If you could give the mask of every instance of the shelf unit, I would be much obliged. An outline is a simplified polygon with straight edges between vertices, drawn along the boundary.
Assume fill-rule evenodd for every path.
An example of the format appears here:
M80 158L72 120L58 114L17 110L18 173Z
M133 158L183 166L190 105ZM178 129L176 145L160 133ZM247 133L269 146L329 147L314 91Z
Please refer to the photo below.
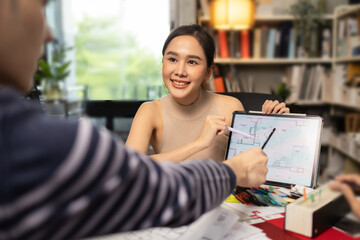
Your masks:
M266 16L255 16L255 22L260 23L278 22L289 21L293 21L294 19L295 18L291 15L270 15ZM199 16L198 19L198 23L202 25L207 25L209 24L209 20L210 19ZM323 16L325 20L333 20L333 15L331 14L326 14Z
M360 64L360 56L352 56L351 51L345 50L346 55L342 50L340 44L342 44L342 27L340 25L345 23L345 27L349 30L349 26L347 22L347 18L360 14L360 4L355 5L346 5L337 7L334 12L332 49L333 54L332 61L332 67L333 77L324 88L324 92L323 101L328 103L332 106L331 109L332 115L337 115L338 119L342 119L343 124L346 125L346 114L360 114L360 88L348 86L345 83L348 72L349 73L348 69L344 70L343 74L337 69L344 68L349 64ZM343 126L344 130L340 131L335 129L331 133L328 151L330 168L334 171L328 173L330 178L338 174L336 171L334 166L341 167L338 171L351 172L355 172L359 173L360 169L360 134L359 129L350 129L345 126ZM360 26L357 26L357 37L356 46L360 44ZM351 48L352 46L349 41L345 41L345 49ZM341 112L341 114L336 114L336 112ZM348 33L345 37L349 37Z
M279 65L279 64L283 65L304 64L327 64L331 65L332 61L331 59L313 58L290 58L292 59L286 58L275 58L271 59L261 58L257 59L251 58L251 59L229 58L216 58L215 61L216 64L226 64L247 65Z
M305 65L309 68L316 65L321 65L327 69L331 69L332 60L331 57L325 58L290 58L278 57L268 58L264 57L260 58L253 58L251 55L250 58L241 58L231 57L232 55L228 58L221 58L218 53L214 63L225 70L221 72L233 71L235 68L237 79L246 79L245 85L252 85L248 88L256 92L270 93L270 89L275 89L283 80L289 70L288 69L295 65ZM274 28L279 29L284 22L291 22L295 19L292 15L264 15L262 16L255 16L255 27L260 27L266 24L269 29ZM218 50L219 48L219 43L216 39L216 33L209 25L209 20L200 16L197 18L199 24L210 29L215 40ZM322 16L330 29L334 18L332 14L326 14ZM234 35L228 33L228 37L232 37Z
M326 14L324 17L327 25L331 27L331 57L327 59L319 58L297 58L293 59L283 58L252 58L248 59L234 58L216 58L215 63L220 66L229 66L247 74L252 74L254 81L252 81L259 86L253 90L259 92L268 92L271 87L273 88L282 81L286 68L296 65L313 65L320 64L333 73L337 64L360 63L360 56L350 56L338 57L336 54L337 45L336 41L338 20L359 11L360 5L337 6L333 14ZM350 149L344 147L344 143L354 143L354 135L348 136L331 132L329 128L335 128L340 118L344 119L345 113L360 112L360 89L349 89L343 86L333 85L330 90L327 86L322 86L322 98L317 100L298 100L295 105L303 109L304 113L324 115L326 131L332 134L326 134L323 146L327 156L325 160L327 167L336 157L332 156L341 154L342 162L346 157L359 162L360 156L360 146L353 145ZM275 15L273 16L256 16L255 20L257 27L266 24L273 26L280 25L282 22L295 20L291 15ZM208 26L209 21L200 17L198 23L204 26ZM336 81L332 73L331 81ZM334 173L329 177L333 177L338 173ZM327 95L331 92L330 96Z

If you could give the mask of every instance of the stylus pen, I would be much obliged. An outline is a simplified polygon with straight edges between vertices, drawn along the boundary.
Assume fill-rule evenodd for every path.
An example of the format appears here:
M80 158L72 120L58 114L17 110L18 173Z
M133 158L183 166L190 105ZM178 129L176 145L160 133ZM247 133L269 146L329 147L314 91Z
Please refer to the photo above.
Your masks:
M232 132L246 137L253 138L255 137L246 133L233 128L228 126L226 126L226 129Z
M275 132L276 128L273 128L272 132L270 134L264 143L262 147L263 150L264 148L273 134Z

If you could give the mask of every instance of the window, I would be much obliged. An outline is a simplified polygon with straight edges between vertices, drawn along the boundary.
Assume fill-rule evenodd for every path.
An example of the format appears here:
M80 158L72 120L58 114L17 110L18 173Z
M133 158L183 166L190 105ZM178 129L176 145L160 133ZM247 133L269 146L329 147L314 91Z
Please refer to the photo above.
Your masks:
M88 95L90 100L145 99L156 99L165 93L161 74L162 60L161 50L164 42L170 30L169 9L169 0L90 0L63 1L62 21L65 43L74 46L74 84L88 86Z

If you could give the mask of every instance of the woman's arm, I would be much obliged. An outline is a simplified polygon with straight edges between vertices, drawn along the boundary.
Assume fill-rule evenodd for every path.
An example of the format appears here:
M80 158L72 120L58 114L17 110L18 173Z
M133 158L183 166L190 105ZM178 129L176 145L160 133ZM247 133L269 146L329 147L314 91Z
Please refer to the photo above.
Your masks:
M146 154L149 146L150 140L157 127L156 122L155 116L161 117L161 113L155 102L146 102L141 105L138 110L133 120L129 134L126 142L126 146L130 147L141 153Z
M214 96L216 106L219 112L219 114L226 117L226 125L230 126L231 124L232 119L232 115L234 111L244 111L244 108L241 102L237 98L230 96L215 94L215 98Z

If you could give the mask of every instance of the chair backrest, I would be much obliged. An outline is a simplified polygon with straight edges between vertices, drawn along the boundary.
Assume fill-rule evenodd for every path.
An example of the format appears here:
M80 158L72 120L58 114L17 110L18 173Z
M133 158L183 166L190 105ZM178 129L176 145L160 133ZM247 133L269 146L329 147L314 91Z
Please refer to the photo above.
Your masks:
M92 117L104 117L106 120L106 127L110 130L114 130L114 125L113 121L115 117L133 118L141 104L146 101L137 100L113 101L114 100L95 101L86 101L85 108L85 112L87 116Z
M264 93L244 92L226 92L224 93L218 93L221 94L231 96L236 98L240 100L242 103L244 107L245 111L260 111L262 110L262 106L266 100L271 100L273 101L278 100L279 102L283 102L283 100L280 96L269 94Z

